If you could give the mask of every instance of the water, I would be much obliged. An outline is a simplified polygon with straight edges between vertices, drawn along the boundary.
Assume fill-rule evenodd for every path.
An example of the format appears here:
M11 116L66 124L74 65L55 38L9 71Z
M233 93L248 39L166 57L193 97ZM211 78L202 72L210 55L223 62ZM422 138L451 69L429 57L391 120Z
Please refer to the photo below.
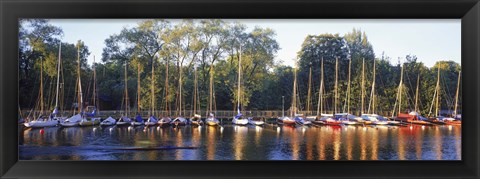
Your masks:
M251 126L240 126L224 125L223 129L219 127L212 127L206 126L200 127L185 126L177 128L167 127L168 128L151 127L146 129L142 126L138 127L78 127L68 128L54 127L42 129L27 129L19 128L20 145L19 150L19 160L461 160L461 126L361 126L347 126L335 127L331 126L313 127L295 127L268 125L263 127Z

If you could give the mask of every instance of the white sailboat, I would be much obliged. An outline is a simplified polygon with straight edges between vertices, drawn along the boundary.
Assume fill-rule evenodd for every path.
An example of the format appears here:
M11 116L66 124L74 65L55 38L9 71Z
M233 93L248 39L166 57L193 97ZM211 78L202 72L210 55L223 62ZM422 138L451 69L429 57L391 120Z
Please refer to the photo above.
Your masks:
M280 118L277 119L277 122L286 125L294 125L298 123L298 124L303 125L310 125L311 123L311 121L305 120L303 116L303 114L297 114L297 68L294 68L294 80L293 84L292 101L290 113L290 116L284 116Z
M338 88L338 58L336 58L335 76L335 80L334 93L335 93L334 100L334 113L330 114L327 114L323 113L323 93L325 89L324 88L324 73L323 62L323 58L322 56L321 67L321 81L319 97L319 107L317 110L317 115L320 114L320 115L316 121L312 121L316 124L332 125L336 126L342 124L342 122L336 118L335 114L337 111L338 91L337 86Z
M388 122L387 119L375 113L375 109L376 101L375 102L376 96L375 92L376 70L376 61L374 58L373 63L373 76L372 83L370 100L367 114L363 114L365 115L369 115L367 119L373 123L371 124L378 125L385 125L389 124L389 120ZM370 112L371 110L371 114Z
M365 113L364 109L365 93L365 59L362 59L362 74L361 91L361 113L360 117L362 118L362 122L365 124L371 124L375 121L377 121L377 118L371 114Z
M66 127L71 127L78 126L80 122L84 119L85 119L83 108L83 96L81 82L81 76L80 71L81 73L80 67L81 63L80 58L80 47L78 44L77 49L77 57L78 60L77 69L78 80L77 78L78 85L77 106L78 110L78 114L74 115L71 117L65 120L64 122L60 123L61 126Z
M96 116L97 110L97 98L96 79L96 74L95 61L95 57L94 55L93 78L94 79L93 86L93 104L94 108L92 112L91 113L87 113L85 114L87 118L82 119L79 123L80 126L87 126L98 125L100 122L100 117L98 117ZM91 118L88 118L89 117Z
M24 124L25 127L35 128L46 127L52 127L58 125L60 121L64 119L65 118L57 116L58 112L58 103L59 83L60 72L61 60L61 44L60 42L59 50L59 54L57 68L57 79L56 96L56 100L55 107L53 111L48 118L41 115L40 116L40 117L32 121L25 123ZM43 113L43 61L41 61L41 65L40 86L40 99L41 113Z
M219 125L220 121L215 117L213 110L214 95L213 76L214 78L213 72L214 68L213 67L213 62L210 66L210 71L209 76L210 74L209 89L209 103L207 113L207 118L205 121L206 124L210 126L214 126Z
M201 116L199 113L198 115L196 110L198 105L197 104L197 100L199 100L198 89L197 71L196 66L194 69L194 84L193 101L193 109L192 113L193 115L190 119L190 124L194 125L195 126L199 126L203 125L203 120L202 122Z
M309 70L308 88L307 96L306 111L306 115L308 115L304 118L309 121L313 121L316 120L317 116L311 114L311 106L312 108L311 102L311 98L312 74L312 64L310 61Z
M151 85L151 110L150 115L146 122L145 121L145 126L153 126L157 125L158 120L155 116L155 101L154 84L154 64L155 60L152 59L152 68Z
M236 125L244 125L248 124L248 119L244 118L240 110L240 103L241 97L240 99L241 89L241 65L242 49L240 44L240 51L238 67L238 84L237 101L237 115L233 117L232 123Z
M358 124L357 120L361 120L361 118L350 114L350 93L351 87L350 89L351 79L351 60L350 58L349 62L348 81L345 104L344 107L344 112L342 113L336 113L335 116L338 119L345 125L354 125ZM345 106L346 108L346 113L345 110Z
M125 61L125 70L124 74L125 80L124 79L125 87L124 85L125 91L124 101L125 103L125 109L124 113L118 120L116 124L118 126L130 125L132 121L128 116L129 112L128 111L129 106L128 101L129 101L128 94L127 77L127 64Z
M178 114L176 118L175 118L171 121L171 125L178 126L182 126L186 125L187 121L187 119L183 117L183 112L182 107L183 105L182 100L183 96L182 89L183 91L182 80L183 68L183 64L180 63L179 81L179 92L177 100L177 106Z
M456 96L455 101L455 105L452 117L455 119L461 124L461 114L458 114L458 100L459 96L460 82L461 76L461 72L460 70L458 74L457 85Z
M137 114L135 118L131 123L132 126L137 126L144 125L144 121L141 115L140 114L140 63L141 62L137 61Z
M159 119L157 123L158 124L161 126L166 126L170 125L171 119L169 116L170 114L169 110L168 95L168 88L169 82L168 84L169 69L168 58L166 62L165 83L165 107L166 115Z
M110 116L104 120L100 122L100 126L111 126L116 124L116 120L112 117Z

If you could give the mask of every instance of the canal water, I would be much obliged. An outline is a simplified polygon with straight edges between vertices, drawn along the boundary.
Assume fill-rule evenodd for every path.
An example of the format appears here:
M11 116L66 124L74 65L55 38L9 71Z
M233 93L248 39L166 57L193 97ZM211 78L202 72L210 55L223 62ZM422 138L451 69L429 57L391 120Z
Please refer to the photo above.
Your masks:
M55 127L40 129L24 129L19 126L19 160L26 160L461 160L461 126L337 126L305 127L301 126L293 127L269 124L262 127L254 126L240 126L224 125L223 128L206 126L199 127L185 126L176 128L170 127L110 127L75 127L67 128Z

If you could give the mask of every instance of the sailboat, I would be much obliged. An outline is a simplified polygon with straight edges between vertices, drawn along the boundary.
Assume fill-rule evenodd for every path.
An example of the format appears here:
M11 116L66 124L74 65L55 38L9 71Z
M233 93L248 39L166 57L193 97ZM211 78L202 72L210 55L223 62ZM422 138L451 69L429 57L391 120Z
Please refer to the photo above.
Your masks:
M401 113L402 92L403 80L403 72L404 64L402 64L401 69L401 76L397 94L398 104L398 111L396 119L401 121L413 124L424 125L431 125L431 123L425 120L427 120L427 119L419 114L417 111L412 111L409 113ZM392 112L392 116L394 114L395 110L394 108L394 112ZM395 108L395 104L394 107Z
M457 87L455 101L455 105L452 117L446 119L446 123L450 125L461 125L461 114L458 114L458 98L459 94L460 84L461 71L459 71L458 76L457 83Z
M109 126L116 125L116 121L117 122L112 116L110 116L108 117L102 121L100 122L100 126Z
M197 110L196 112L197 106L197 100L199 100L198 89L197 71L196 66L194 69L194 84L193 101L193 113L192 111L193 116L190 119L190 123L195 126L199 126L203 125L203 122L201 118L201 115L197 114Z
M141 115L140 114L140 63L141 62L137 61L137 114L135 118L131 123L132 126L139 126L144 124L144 121Z
M91 117L82 119L79 123L80 126L87 126L98 125L100 122L100 118L98 117L96 117L97 111L97 98L96 79L96 74L95 61L95 57L94 55L93 78L94 79L93 86L93 103L94 108L92 112L90 113L85 113L86 117Z
M182 107L183 105L182 100L183 96L182 89L182 80L183 66L184 65L180 64L179 85L179 91L177 101L178 99L177 104L178 116L174 119L171 122L172 125L177 126L182 126L186 125L187 121L187 119L183 117L183 112Z
M323 111L323 93L325 89L324 88L324 72L323 63L323 59L322 57L321 64L321 79L319 97L319 106L317 110L317 115L321 114L320 115L315 121L311 121L315 124L334 125L340 125L343 123L342 122L336 119L334 114L324 114ZM338 58L336 59L336 63L335 92L335 103L334 112L336 112L337 100L338 91L337 93L338 73Z
M277 122L281 124L288 125L294 125L297 123L303 125L310 125L311 123L311 121L306 120L303 118L303 114L297 114L297 102L296 104L297 96L297 68L294 68L294 81L293 85L292 102L290 112L290 117L284 116L280 118L277 119Z
M146 122L145 121L145 126L153 126L157 125L158 120L155 116L155 101L154 84L154 65L155 60L152 59L152 68L151 85L151 110L150 115Z
M213 112L214 91L213 87L213 76L214 78L213 71L213 62L210 66L210 70L209 75L210 75L209 88L209 103L207 113L207 118L205 121L206 124L210 126L214 126L219 125L219 121L215 116Z
M78 80L77 78L78 86L78 97L77 102L78 114L75 115L65 120L65 121L59 124L64 127L69 127L78 126L81 121L85 119L83 108L83 96L81 82L81 76L80 71L81 73L80 67L81 63L80 58L80 47L78 44L77 49L77 60L78 58L77 70Z
M310 61L309 72L308 87L307 98L306 109L307 113L305 119L310 121L314 121L317 117L317 116L311 114L311 98L312 74L312 64Z
M169 111L168 94L168 78L169 70L168 58L166 62L165 83L165 107L166 115L159 119L157 123L158 124L161 126L166 126L170 125L171 119L169 116L170 115Z
M238 67L238 84L237 101L237 115L233 117L232 123L236 125L244 125L248 124L248 119L244 118L240 110L240 103L241 97L240 99L241 89L241 65L242 49L240 45L240 51Z
M350 95L351 87L350 89L351 79L351 60L352 62L351 58L349 61L348 80L347 90L346 94L346 98L344 108L344 112L335 114L335 117L341 121L343 125L354 125L358 124L357 120L361 120L361 118L350 114ZM346 113L345 110L345 105L346 107Z
M371 122L371 124L378 125L385 125L389 124L389 123L386 118L377 114L375 114L375 91L376 67L375 58L373 61L373 78L372 83L370 100L367 114L362 114L364 120ZM370 113L370 109L372 109L372 113Z
M365 114L364 111L365 92L365 59L362 59L362 75L361 80L362 78L361 85L361 112L360 117L362 118L362 122L365 124L372 124L373 120L375 120L375 118L369 119L372 117L368 114Z
M265 120L264 122L265 119L262 117L249 117L247 118L248 120L248 124L250 124L256 126L261 126L265 124Z
M56 96L56 100L55 107L53 111L48 118L47 118L42 115L38 118L29 122L25 123L24 124L25 127L35 128L46 127L52 127L58 125L60 121L64 117L59 117L57 116L58 112L58 103L59 83L60 74L61 58L61 44L60 42L59 50L59 54L57 68L57 79ZM40 101L41 113L43 113L43 61L41 61L40 85ZM20 109L19 107L19 111L21 112Z
M124 78L125 87L124 85L125 91L124 101L125 103L125 109L124 113L118 120L116 124L117 126L121 126L130 125L132 121L128 116L129 112L128 111L129 106L128 101L129 101L128 94L127 77L127 63L125 62Z
M438 67L437 71L437 81L435 91L433 97L432 103L430 109L429 115L430 117L427 120L432 123L442 125L446 124L445 121L446 118L440 115L439 114L439 99L441 95L440 92L440 67ZM435 115L437 116L430 116L431 112L432 109L434 104L435 104Z
M441 95L440 84L440 68L438 68L437 84L435 94L434 92L434 96L431 107L430 108L429 117L432 109L435 102L435 113L436 116L428 118L428 121L435 124L447 124L452 125L460 124L452 117L445 117L440 115L439 112L440 105L439 104L440 100L439 99ZM459 79L460 77L460 72L459 74ZM456 98L456 104L457 102L458 98L457 100ZM457 88L457 92L458 94L458 90ZM433 102L434 101L435 101L434 103Z
M111 126L116 124L116 120L112 117L110 116L104 120L100 122L100 126Z

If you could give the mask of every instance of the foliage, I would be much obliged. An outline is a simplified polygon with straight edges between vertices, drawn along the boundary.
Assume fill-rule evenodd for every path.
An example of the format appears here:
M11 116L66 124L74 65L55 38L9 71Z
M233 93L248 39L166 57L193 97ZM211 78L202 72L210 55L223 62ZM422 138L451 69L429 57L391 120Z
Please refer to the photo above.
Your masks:
M214 104L218 110L236 110L238 88L241 84L240 102L243 110L274 110L289 109L292 98L294 67L298 70L298 90L300 101L299 108L304 111L307 98L309 73L312 68L311 100L311 110L315 111L318 106L320 75L324 73L324 105L327 111L333 110L334 101L335 67L337 59L339 64L338 71L339 112L350 112L358 115L361 111L362 90L364 88L364 112L370 112L373 77L375 80L375 112L390 112L399 108L397 95L402 65L404 69L404 74L401 111L414 110L417 81L419 77L419 88L418 108L422 114L429 114L437 80L437 69L440 68L441 109L453 109L458 75L460 65L451 61L438 61L432 68L428 68L413 55L406 55L404 63L391 63L392 59L382 53L381 58L375 58L372 44L368 40L366 33L356 29L346 34L328 34L308 35L302 44L295 67L280 65L274 58L280 47L275 38L276 34L272 29L256 27L248 31L245 25L236 22L230 23L217 19L199 20L185 20L178 23L172 23L167 20L145 20L130 28L125 28L106 39L100 63L90 66L85 62L90 52L81 40L76 44L61 42L62 29L51 25L45 20L20 20L19 42L20 107L27 108L38 106L40 66L43 62L43 78L46 104L51 110L57 74L56 68L60 43L62 43L61 57L62 61L61 80L62 100L62 110L70 110L76 101L77 59L81 60L81 74L85 105L92 104L93 66L97 73L98 95L100 99L100 110L120 110L124 108L125 67L127 67L128 101L129 108L134 109L138 106L143 110L152 110L152 94L155 111L165 109L174 110L191 110L193 101L194 69L197 69L201 110L207 109L208 103L210 74L214 76ZM347 109L347 90L349 73L351 78L350 87L350 109ZM241 80L238 84L238 69L241 57ZM373 63L377 74L373 76ZM137 88L137 80L140 80L140 89ZM324 70L319 69L323 60ZM141 94L137 104L137 92ZM351 61L351 71L347 70ZM363 80L361 71L365 72ZM366 82L362 88L362 80ZM365 69L361 68L364 61Z

